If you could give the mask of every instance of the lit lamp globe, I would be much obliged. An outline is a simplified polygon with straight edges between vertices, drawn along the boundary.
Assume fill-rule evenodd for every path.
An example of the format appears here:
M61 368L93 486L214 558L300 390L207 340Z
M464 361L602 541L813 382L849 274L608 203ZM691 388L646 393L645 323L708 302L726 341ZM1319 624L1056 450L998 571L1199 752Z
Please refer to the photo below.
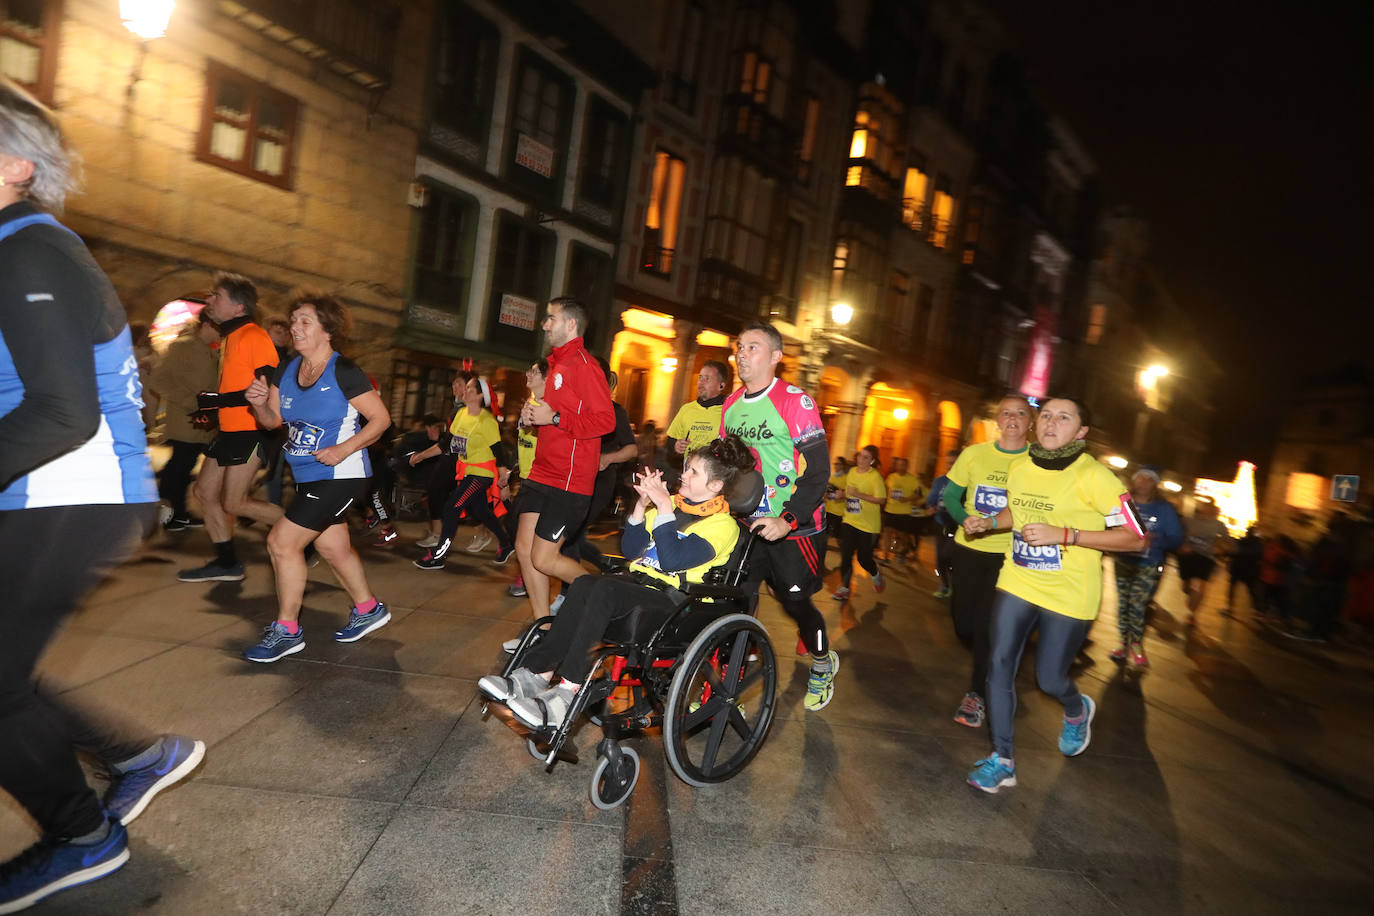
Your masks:
M120 0L120 18L126 28L144 42L164 36L175 4L175 0Z
M842 327L847 326L853 317L854 310L848 303L836 303L832 306L831 315L833 320L836 325Z

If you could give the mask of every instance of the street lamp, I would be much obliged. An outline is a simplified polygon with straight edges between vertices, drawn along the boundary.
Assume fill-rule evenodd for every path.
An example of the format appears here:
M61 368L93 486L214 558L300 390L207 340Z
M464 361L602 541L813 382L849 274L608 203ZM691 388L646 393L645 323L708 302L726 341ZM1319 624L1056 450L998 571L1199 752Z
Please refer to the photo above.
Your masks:
M126 28L143 42L162 37L165 35L170 16L175 6L175 0L120 0L120 18Z
M1170 371L1167 367L1160 364L1153 364L1144 370L1146 375L1154 379L1162 378L1169 375Z
M843 302L836 302L831 309L831 316L836 326L841 327L847 326L853 317L854 311L852 307L848 304Z
M1125 469L1129 463L1127 459L1121 456L1112 455L1106 458L1106 463L1117 470Z

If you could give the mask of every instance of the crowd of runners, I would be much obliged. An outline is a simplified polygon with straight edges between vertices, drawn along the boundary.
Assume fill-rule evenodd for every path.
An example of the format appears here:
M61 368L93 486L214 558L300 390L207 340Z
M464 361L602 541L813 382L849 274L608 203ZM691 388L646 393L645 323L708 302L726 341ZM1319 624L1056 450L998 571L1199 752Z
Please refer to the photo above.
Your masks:
M819 406L807 392L779 377L784 339L769 323L747 323L737 335L732 361L703 364L696 395L672 420L662 453L635 432L614 396L615 374L584 345L588 311L572 297L548 301L541 329L549 352L526 371L527 391L518 405L501 403L487 377L468 369L454 373L454 416L425 415L400 434L377 386L347 355L350 315L337 298L318 292L293 293L276 328L266 328L253 281L227 271L212 278L200 312L157 367L143 372L122 304L80 239L54 217L71 182L70 163L52 115L20 90L0 83L0 527L0 576L11 596L0 616L0 783L39 824L40 842L0 867L0 913L15 912L56 891L105 876L129 858L126 828L156 794L191 773L205 755L205 743L180 735L151 735L102 711L78 708L36 670L39 656L83 596L137 549L159 517L169 533L204 528L211 557L177 576L187 583L238 581L249 575L234 542L245 519L264 529L278 605L259 642L241 649L245 661L269 665L308 647L299 619L310 566L323 558L350 598L333 640L365 639L391 620L350 534L349 515L367 509L382 547L398 546L392 474L420 495L430 522L415 567L442 570L464 522L478 527L466 550L519 568L507 590L528 601L533 618L558 615L546 641L511 676L484 678L480 689L532 727L561 723L587 675L586 654L617 617L662 603L657 584L696 581L727 558L739 537L756 536L747 587L769 592L795 624L798 654L810 664L804 710L818 714L834 699L840 660L815 597L824 585L829 540L839 544L837 601L854 598L856 562L875 593L887 587L882 566L915 557L923 534L935 541L941 598L949 597L954 632L970 649L970 675L954 720L989 732L991 751L965 778L986 793L1015 785L1015 676L1033 631L1038 685L1064 706L1059 749L1071 757L1088 748L1096 705L1076 688L1069 669L1099 611L1103 553L1114 553L1121 598L1119 662L1144 666L1143 615L1165 552L1192 543L1184 579L1195 582L1221 533L1204 516L1184 529L1145 468L1127 486L1086 451L1090 412L1078 397L1050 397L1037 410L1021 396L1005 397L996 408L997 439L969 446L930 487L897 456L885 476L879 449L865 443L854 456L832 456ZM619 496L626 502L621 548L634 577L610 577L587 531ZM170 455L155 485L145 429L144 382L162 403ZM721 494L737 473L760 470L766 490L755 512L735 523ZM109 789L97 798L76 760L81 750L110 775ZM289 469L295 494L274 492ZM252 495L265 475L270 499Z

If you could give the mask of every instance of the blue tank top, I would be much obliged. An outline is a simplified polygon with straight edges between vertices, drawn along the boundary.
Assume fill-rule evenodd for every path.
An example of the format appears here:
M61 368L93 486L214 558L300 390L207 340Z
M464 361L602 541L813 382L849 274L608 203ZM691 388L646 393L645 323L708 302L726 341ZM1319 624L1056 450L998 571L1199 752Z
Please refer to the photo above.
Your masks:
M280 370L277 382L280 398L280 411L288 436L283 448L296 482L305 482L334 479L361 479L370 477L372 472L367 449L360 449L335 466L329 466L316 460L315 452L351 438L361 427L364 418L350 402L351 398L372 389L365 375L353 362L333 353L320 377L311 385L302 389L297 380L302 358L294 357Z
M101 417L94 435L75 449L49 461L12 481L0 494L0 510L86 505L134 504L157 502L157 494L147 450L146 432L142 418L142 388L128 324L109 341L91 344ZM0 417L12 411L23 400L24 388L8 347L0 334ZM0 226L0 241L35 223L52 225L80 238L47 213L25 216Z

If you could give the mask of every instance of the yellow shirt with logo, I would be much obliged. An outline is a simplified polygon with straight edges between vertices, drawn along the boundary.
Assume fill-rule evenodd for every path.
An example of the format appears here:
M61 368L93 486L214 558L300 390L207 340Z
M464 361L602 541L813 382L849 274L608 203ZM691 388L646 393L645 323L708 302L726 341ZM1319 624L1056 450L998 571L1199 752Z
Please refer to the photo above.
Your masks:
M494 417L489 411L481 410L475 417L464 407L455 416L450 426L452 437L451 451L468 465L466 473L473 476L493 478L495 474L492 470L473 466L495 460L491 446L500 441L500 432Z
M882 531L881 514L881 502L876 503L846 495L843 523L864 532L878 534ZM861 471L856 468L849 471L846 477L845 490L852 486L865 496L875 497L881 500L887 497L887 491L881 474L875 470Z
M1028 448L1023 447L1019 452L1005 452L992 441L972 445L962 451L947 474L950 482L965 489L964 508L971 515L994 515L1007 505L1007 481L1010 468L1027 459ZM970 539L960 525L956 532L956 543L981 552L994 553L1006 553L1010 540L1010 531L998 530Z
M844 494L848 471L832 475L828 482L827 492L833 489L837 498L825 500L825 512L829 515L841 516L844 514L845 500Z
M652 526L657 516L657 507L650 505L645 510L644 524L650 533L651 543L644 555L629 564L630 568L647 574L675 587L684 582L701 583L709 570L727 563L736 545L740 532L740 524L726 511L702 517L692 523L683 534L700 536L710 544L714 551L714 557L709 562L685 571L674 573L665 572L659 569L657 558L656 536L677 536L677 532L669 525L656 531ZM691 516L677 514L679 526L690 520Z
M535 451L537 444L536 427L520 427L517 432L517 455L521 479L528 479L535 455Z
M707 444L719 437L721 425L722 404L716 404L710 407L702 407L695 399L682 406L670 424L666 434L669 438L686 440L688 453Z
M886 477L887 501L884 508L889 514L906 516L923 514L925 498L928 493L917 475L891 473Z
M1042 469L1027 459L1014 465L1008 475L1007 485L1013 528L1010 546L1000 574L997 587L1041 607L1080 620L1094 620L1098 615L1102 584L1101 551L1081 546L1051 545L1032 547L1019 537L1024 524L1040 523L1089 531L1105 531L1107 516L1120 512L1124 486L1111 470L1084 452L1070 467L1057 471Z

